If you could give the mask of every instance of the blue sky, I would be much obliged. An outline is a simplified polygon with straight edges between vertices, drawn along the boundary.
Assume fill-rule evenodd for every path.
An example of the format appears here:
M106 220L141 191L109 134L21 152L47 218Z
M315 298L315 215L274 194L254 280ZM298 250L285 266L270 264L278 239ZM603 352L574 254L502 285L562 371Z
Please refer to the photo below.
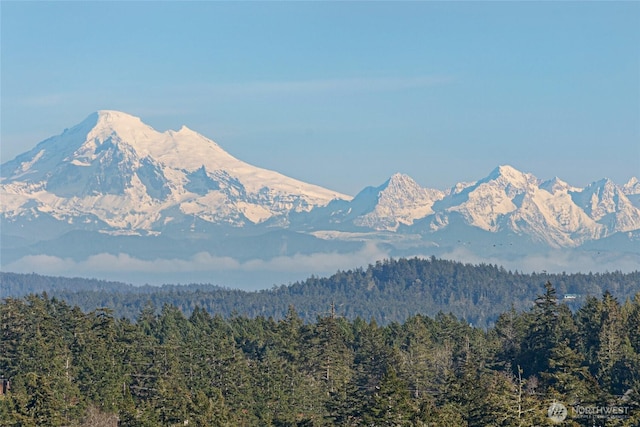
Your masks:
M231 154L247 162L352 195L369 185L379 185L395 172L407 173L423 186L444 189L460 181L482 179L498 164L508 164L544 179L557 176L579 187L606 176L621 184L640 173L640 2L18 2L0 2L1 26L0 156L3 163L100 109L117 109L136 115L158 130L177 129L183 124L213 139Z

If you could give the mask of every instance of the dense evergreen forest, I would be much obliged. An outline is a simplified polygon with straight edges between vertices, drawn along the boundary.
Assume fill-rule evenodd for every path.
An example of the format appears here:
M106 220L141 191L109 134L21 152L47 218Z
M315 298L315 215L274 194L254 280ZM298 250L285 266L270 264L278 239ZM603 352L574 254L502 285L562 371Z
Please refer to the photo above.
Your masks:
M598 297L588 296L580 308L572 312L550 282L545 283L526 310L509 309L498 316L494 326L485 329L472 326L451 314L413 315L402 321L380 325L374 320L348 319L331 310L306 323L291 306L282 319L214 314L195 306L188 317L174 305L164 305L158 313L151 304L140 310L135 321L114 317L111 309L98 309L87 312L46 294L4 299L0 305L0 375L10 381L10 388L0 395L0 426L250 426L551 426L557 421L566 426L639 426L640 418L640 293L621 302L608 291Z
M276 321L284 318L290 305L295 306L298 314L305 322L313 322L320 315L326 315L331 304L335 304L336 313L351 320L357 318L374 319L381 325L404 321L417 314L434 316L439 312L451 313L475 326L484 327L492 326L500 314L513 308L519 311L529 309L541 286L548 281L553 283L560 297L569 296L565 301L574 312L590 296L600 297L606 291L623 301L640 290L640 272L628 273L549 274L543 273L525 274L486 264L474 265L439 259L400 258L381 261L367 267L338 272L327 278L312 277L304 281L252 292L201 284L153 286L138 286L88 279L51 277L29 274L0 273L0 297L18 297L33 293L46 292L86 311L109 307L116 318L125 317L132 321L150 301L158 311L166 304L174 305L188 317L197 306L226 318L233 315L273 317Z

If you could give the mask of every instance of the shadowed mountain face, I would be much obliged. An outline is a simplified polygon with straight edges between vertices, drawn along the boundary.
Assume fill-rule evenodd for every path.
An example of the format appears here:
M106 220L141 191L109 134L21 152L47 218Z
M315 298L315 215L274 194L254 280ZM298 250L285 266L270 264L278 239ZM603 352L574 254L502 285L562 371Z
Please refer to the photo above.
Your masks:
M475 261L499 262L528 257L550 250L587 250L591 253L622 254L628 265L639 267L640 187L635 177L621 187L604 178L582 189L557 179L545 181L509 166L500 166L476 182L461 183L448 190L426 189L404 174L396 174L379 187L367 187L354 198L248 164L230 155L213 141L183 126L179 131L158 132L137 118L117 111L99 111L73 127L36 145L33 149L2 165L0 183L3 269L26 256L44 255L77 260L101 253L123 253L138 257L153 253L166 259L183 259L202 253L239 260L245 253L262 260L313 253L346 253L374 245L376 255L465 255ZM87 233L70 251L66 234ZM158 252L156 236L173 240ZM124 236L141 238L135 244L118 240ZM108 242L92 233L109 236Z

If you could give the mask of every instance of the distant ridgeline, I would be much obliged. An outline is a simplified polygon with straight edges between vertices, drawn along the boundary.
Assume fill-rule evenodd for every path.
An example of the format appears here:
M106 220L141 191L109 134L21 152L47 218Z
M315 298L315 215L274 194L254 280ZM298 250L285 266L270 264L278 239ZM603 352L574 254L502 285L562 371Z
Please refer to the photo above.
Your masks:
M574 310L581 306L587 296L601 297L606 290L622 302L640 292L640 272L624 273L620 272L576 274L525 274L509 271L496 265L487 264L473 265L433 258L391 259L377 262L364 268L338 272L327 278L312 277L304 281L260 291L246 291L202 284L150 286L138 286L92 279L52 277L33 274L0 273L0 298L21 297L28 294L45 292L51 297L59 298L86 311L105 307L111 309L115 318L123 317L135 320L144 308L153 308L158 312L166 305L174 305L188 317L197 306L224 317L236 315L252 317L263 316L279 320L285 317L289 306L293 306L300 317L307 322L314 322L320 316L325 316L332 310L335 315L353 319L358 317L384 324L404 321L414 314L433 316L439 312L450 313L478 327L492 326L500 314L511 309L529 310L546 281L551 282L557 291L558 299Z

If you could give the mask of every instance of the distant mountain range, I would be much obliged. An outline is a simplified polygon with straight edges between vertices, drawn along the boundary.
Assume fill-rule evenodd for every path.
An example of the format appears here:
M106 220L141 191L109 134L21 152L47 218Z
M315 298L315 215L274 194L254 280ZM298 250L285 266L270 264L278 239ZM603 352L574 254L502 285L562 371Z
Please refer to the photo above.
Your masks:
M395 174L379 187L367 187L354 197L303 182L237 160L211 140L183 126L179 131L158 132L135 117L118 111L99 111L61 134L42 141L31 150L2 165L0 173L0 211L2 270L39 271L39 267L53 259L70 264L85 263L92 257L110 255L129 262L146 261L140 269L149 268L154 260L182 260L176 271L188 272L195 263L204 271L239 268L250 270L247 263L256 262L269 271L274 259L303 257L307 261L320 254L342 256L361 254L393 256L432 255L500 263L525 269L548 264L548 269L640 269L640 183L635 176L621 186L605 178L579 189L557 178L545 181L504 164L476 182L460 183L447 190L423 188L407 175Z

